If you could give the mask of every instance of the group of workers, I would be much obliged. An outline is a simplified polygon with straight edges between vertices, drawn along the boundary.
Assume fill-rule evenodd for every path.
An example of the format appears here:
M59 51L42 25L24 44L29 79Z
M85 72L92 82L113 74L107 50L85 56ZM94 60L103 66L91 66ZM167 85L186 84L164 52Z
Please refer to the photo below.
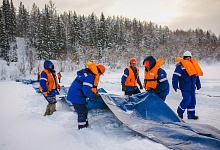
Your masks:
M130 65L124 69L124 73L121 78L122 91L124 91L125 95L131 96L131 95L140 93L143 88L147 91L153 92L156 94L164 101L169 93L170 88L169 83L167 78L167 74L165 70L161 68L164 60L163 58L157 60L152 56L148 56L143 60L144 70L144 81L142 85L139 75L141 70L136 66L138 61L134 58L130 58ZM187 115L188 119L198 119L198 116L195 115L195 108L196 102L195 89L199 90L201 87L199 76L203 75L202 71L199 65L196 60L192 58L192 54L187 50L183 55L183 57L177 57L176 59L178 62L174 71L172 79L172 84L174 91L181 90L182 96L182 100L179 105L177 111L178 116L183 120L183 114L187 108ZM78 117L78 129L85 128L89 126L88 119L88 110L86 106L86 98L90 98L97 99L101 97L97 91L97 87L100 79L100 76L104 74L106 69L103 64L96 64L92 62L88 62L86 68L78 71L76 77L72 83L68 91L67 97L66 99L72 103L74 108L77 113ZM56 96L60 88L56 74L54 68L54 64L49 60L44 61L44 69L41 73L39 81L40 83L40 88L48 103L45 114L43 115L51 115L56 109Z

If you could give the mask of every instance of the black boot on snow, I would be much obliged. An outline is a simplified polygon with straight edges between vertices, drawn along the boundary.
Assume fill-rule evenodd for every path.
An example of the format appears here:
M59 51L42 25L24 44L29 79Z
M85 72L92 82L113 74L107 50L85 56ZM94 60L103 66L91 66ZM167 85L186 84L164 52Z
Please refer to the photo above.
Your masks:
M182 119L183 119L183 115L178 114L178 116Z
M188 117L188 119L192 119L196 120L200 117L196 116L192 116L194 117Z

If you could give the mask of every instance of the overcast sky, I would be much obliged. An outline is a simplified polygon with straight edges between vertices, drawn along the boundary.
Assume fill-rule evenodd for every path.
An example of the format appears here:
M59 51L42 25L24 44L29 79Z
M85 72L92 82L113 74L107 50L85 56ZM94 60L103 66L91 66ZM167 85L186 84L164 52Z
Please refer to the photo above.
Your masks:
M93 11L99 18L102 11L104 13L105 17L110 16L121 16L126 17L131 19L136 18L142 20L151 21L163 26L166 25L172 30L179 29L187 30L191 28L192 29L200 28L204 30L210 30L218 36L220 35L220 0L52 0L59 13L71 11L76 11L77 14L84 15L90 15ZM30 11L34 2L41 10L45 4L49 4L49 0L13 0L14 5L17 9L21 1L26 8Z

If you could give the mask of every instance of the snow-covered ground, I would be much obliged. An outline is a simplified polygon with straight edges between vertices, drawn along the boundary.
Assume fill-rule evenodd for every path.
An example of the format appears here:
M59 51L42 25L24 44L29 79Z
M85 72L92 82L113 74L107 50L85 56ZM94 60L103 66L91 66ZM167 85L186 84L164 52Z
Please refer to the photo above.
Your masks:
M160 144L154 142L134 132L121 123L109 110L93 110L89 112L89 119L90 127L82 130L77 130L77 115L67 106L59 101L57 104L57 110L52 116L43 116L47 103L43 96L40 94L35 92L31 85L25 85L20 82L10 81L0 81L0 112L1 110L0 117L0 150L74 150L98 150L102 149L107 150L144 150L148 149L161 150L169 149L168 148ZM205 75L201 77L202 88L197 93L197 97L196 114L199 115L199 120L188 120L185 115L183 120L186 122L202 124L208 124L220 129L220 64L207 65L203 64L201 66ZM108 93L112 93L122 95L120 80L123 72L123 68L122 70L107 70L105 74L101 78L99 88L104 88ZM165 101L173 110L175 113L181 99L181 95L180 91L174 92L171 85L170 93ZM70 73L62 73L61 85L70 86L71 82L75 79L76 73L72 72ZM172 76L175 66L166 67L168 68L163 67L167 72L170 85ZM141 68L141 79L143 82L143 68ZM38 77L32 75L30 78L35 79Z

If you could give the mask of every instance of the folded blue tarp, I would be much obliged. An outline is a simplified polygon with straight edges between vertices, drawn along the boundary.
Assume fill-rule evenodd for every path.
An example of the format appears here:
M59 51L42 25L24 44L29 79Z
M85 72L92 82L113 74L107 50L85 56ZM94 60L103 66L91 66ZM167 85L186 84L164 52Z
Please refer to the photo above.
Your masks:
M36 80L28 79L23 79L19 80L21 79L16 79L16 82L22 82L24 84L32 84L39 81Z
M34 88L37 93L41 93L40 89L39 88L39 82L35 82L33 83L32 84L33 89Z
M104 109L108 108L108 107L105 103L102 98L96 99L91 98L87 98L87 105L86 105L89 110L94 109ZM108 93L102 88L98 89L99 94L100 92L104 93Z
M109 107L105 104L105 103L102 98L96 99L91 98L87 98L87 105L86 105L89 110L94 109L105 109ZM66 101L69 107L72 107L72 103L66 99L66 98L68 91L69 87L66 87L62 86L60 91L60 95L58 97L63 100ZM99 88L101 89L98 89L98 92L106 93L106 92L103 88Z
M149 92L142 92L144 93L137 94L133 96L120 96L112 94L103 93L101 96L104 101L117 118L121 121L131 129L145 136L154 141L162 144L172 149L183 150L189 149L198 150L204 149L219 150L220 148L220 130L209 125L199 124L186 123L180 119L176 115L166 103L159 98L156 94Z

